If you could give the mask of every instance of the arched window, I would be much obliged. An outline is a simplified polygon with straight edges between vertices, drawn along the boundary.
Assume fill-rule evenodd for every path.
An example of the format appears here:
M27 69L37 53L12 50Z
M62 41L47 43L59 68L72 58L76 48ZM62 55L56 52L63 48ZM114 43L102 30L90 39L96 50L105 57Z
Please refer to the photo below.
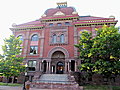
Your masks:
M52 38L52 43L56 43L57 41L57 35L55 33Z
M38 41L38 35L36 34L34 34L31 39L31 41Z
M24 36L20 35L18 36L19 40L23 41L23 37Z
M49 26L53 26L53 23L50 23Z
M69 22L65 22L65 25L70 25L70 23Z
M60 42L63 43L65 42L65 38L63 33L60 37Z
M57 26L62 26L62 24L61 23L57 23Z

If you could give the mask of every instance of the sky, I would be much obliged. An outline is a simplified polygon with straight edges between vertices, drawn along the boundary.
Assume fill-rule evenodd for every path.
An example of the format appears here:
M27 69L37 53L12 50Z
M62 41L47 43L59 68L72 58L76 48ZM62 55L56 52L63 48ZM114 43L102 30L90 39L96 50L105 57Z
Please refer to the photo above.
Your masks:
M11 28L13 23L20 24L35 20L41 18L41 17L47 9L52 8L56 8L57 6L56 2L63 2L67 1L68 5L68 6L72 6L76 8L76 10L80 16L84 16L88 15L101 17L105 17L107 18L112 15L113 16L115 16L116 20L118 20L116 27L120 26L120 0L0 0L0 32L1 30L0 37L0 53L2 53L1 46L2 45L4 45L4 40L2 39L8 38L11 34L12 36L12 31L8 28Z

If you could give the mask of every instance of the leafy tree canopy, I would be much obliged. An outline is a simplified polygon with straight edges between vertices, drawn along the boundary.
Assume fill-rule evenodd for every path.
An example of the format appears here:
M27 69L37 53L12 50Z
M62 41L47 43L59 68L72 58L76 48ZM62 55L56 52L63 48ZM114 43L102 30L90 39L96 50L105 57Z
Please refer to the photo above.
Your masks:
M25 58L21 57L18 57L19 54L20 56L21 50L22 46L21 48L22 41L12 35L9 37L9 38L4 40L4 45L2 47L3 51L3 55L1 55L0 67L0 71L2 72L4 76L9 77L14 76L18 76L18 75L22 73L20 72L24 72L25 68L25 66L23 64L23 59Z
M113 26L109 27L105 25L102 28L96 29L97 32L95 37L93 39L91 33L86 32L82 32L80 38L79 43L76 45L75 45L78 49L80 53L80 57L83 61L83 62L80 67L80 69L89 73L90 72L94 73L98 73L109 77L110 76L114 74L115 75L116 75L120 74L120 33L118 32L118 28L116 28Z

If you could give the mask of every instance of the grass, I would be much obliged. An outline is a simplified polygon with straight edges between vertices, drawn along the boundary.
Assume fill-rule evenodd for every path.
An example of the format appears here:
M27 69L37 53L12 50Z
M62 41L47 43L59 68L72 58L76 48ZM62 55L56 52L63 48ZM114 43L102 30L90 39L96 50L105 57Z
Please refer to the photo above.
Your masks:
M84 90L110 90L110 87L107 85L86 85L85 87L84 85ZM112 88L112 90L120 90L120 86L111 86Z
M0 82L0 86L22 86L23 84L11 83L4 83Z

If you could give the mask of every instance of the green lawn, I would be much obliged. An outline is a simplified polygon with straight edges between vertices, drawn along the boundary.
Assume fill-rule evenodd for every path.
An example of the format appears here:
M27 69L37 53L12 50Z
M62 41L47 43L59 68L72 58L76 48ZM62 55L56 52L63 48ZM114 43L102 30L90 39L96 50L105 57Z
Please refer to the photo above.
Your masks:
M0 82L0 86L22 86L23 84L11 83L4 83Z
M85 87L84 85L84 90L110 90L110 87L107 85L86 85ZM120 86L112 86L112 90L120 90Z

